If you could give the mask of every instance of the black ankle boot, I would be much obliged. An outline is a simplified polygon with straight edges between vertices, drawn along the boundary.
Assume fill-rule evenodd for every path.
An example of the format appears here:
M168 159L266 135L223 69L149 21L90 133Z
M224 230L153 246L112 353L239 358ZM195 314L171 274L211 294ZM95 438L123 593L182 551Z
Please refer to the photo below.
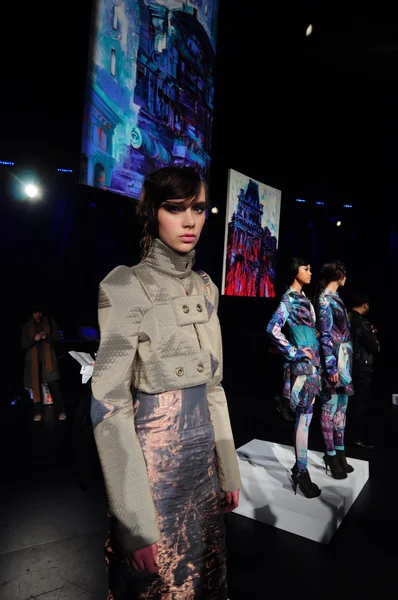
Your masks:
M323 458L324 458L326 473L328 472L328 469L330 469L332 477L336 479L343 479L347 478L347 474L342 468L340 464L339 459L337 455L332 456L325 454Z
M354 469L351 465L348 464L346 458L345 451L336 450L339 463L342 469L345 473L351 473L355 470Z
M297 485L301 491L306 498L313 498L317 497L322 493L319 487L311 481L311 479L308 470L301 472L297 470L296 466L292 468L292 476L293 488L295 495L297 492Z

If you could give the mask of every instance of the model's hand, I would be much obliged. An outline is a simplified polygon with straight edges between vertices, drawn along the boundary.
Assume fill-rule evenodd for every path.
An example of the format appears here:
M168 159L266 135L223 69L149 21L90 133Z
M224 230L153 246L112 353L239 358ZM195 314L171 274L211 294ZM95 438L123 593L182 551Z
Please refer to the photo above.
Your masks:
M47 335L48 334L44 333L42 334L41 335L41 339L45 340L47 339Z
M40 333L39 333L35 335L34 339L36 342L40 341L42 336L41 335Z
M160 570L156 562L156 558L158 553L158 547L156 543L142 549L131 552L126 558L126 562L136 570L139 571L146 571L151 574L156 573Z
M338 381L338 375L337 373L333 375L330 375L329 378L330 382L335 383L339 382Z
M309 360L313 360L313 357L312 352L310 348L304 348L303 350Z
M223 503L223 509L224 513L227 513L232 511L238 507L240 490L238 488L238 490L231 492L227 492L225 493L225 497Z

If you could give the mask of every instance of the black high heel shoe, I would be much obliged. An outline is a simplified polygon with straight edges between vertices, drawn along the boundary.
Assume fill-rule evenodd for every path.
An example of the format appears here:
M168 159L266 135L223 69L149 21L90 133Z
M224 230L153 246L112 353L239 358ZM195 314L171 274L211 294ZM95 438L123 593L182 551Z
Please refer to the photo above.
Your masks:
M328 473L328 469L330 469L332 478L341 480L347 478L347 474L342 468L339 461L337 454L332 456L325 454L323 458L325 464L326 474Z
M320 488L316 484L312 482L308 470L302 472L298 471L296 467L291 468L292 475L292 479L293 489L296 496L297 492L297 485L301 491L306 498L312 498L319 497L321 493Z
M345 451L337 450L336 450L339 463L343 471L348 474L348 473L352 473L355 469L350 465L348 464L346 458Z

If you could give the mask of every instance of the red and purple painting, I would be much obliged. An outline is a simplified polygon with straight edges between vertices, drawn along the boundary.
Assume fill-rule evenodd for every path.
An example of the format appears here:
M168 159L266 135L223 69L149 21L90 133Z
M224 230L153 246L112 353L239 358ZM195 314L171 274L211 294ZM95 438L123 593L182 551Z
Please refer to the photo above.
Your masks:
M278 241L281 200L281 191L250 178L230 168L229 172L225 245L222 291L223 295L234 296L262 297L271 298L275 297L275 270Z

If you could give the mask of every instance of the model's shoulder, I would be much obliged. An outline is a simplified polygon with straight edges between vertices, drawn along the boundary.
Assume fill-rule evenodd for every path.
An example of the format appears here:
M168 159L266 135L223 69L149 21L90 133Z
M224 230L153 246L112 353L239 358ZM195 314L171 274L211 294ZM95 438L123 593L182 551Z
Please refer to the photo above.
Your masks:
M109 273L101 283L99 297L99 308L103 308L110 305L115 304L126 303L130 306L134 305L135 308L150 305L149 299L138 278L135 274L133 268L124 265L117 267Z
M323 305L330 304L332 298L330 294L326 292L323 292L319 295L318 300L318 304Z
M102 280L101 285L104 286L111 286L109 287L125 285L129 285L134 278L134 276L132 268L124 265L122 265L115 268Z
M287 292L284 292L280 298L280 303L284 303L289 302L291 301L290 294Z
M289 307L297 300L296 294L293 292L295 291L290 289L285 292L282 295L280 300L280 304L283 304Z
M320 314L326 315L327 314L331 315L332 314L334 309L333 306L333 300L330 295L326 294L321 294L318 299L317 302L317 312Z

